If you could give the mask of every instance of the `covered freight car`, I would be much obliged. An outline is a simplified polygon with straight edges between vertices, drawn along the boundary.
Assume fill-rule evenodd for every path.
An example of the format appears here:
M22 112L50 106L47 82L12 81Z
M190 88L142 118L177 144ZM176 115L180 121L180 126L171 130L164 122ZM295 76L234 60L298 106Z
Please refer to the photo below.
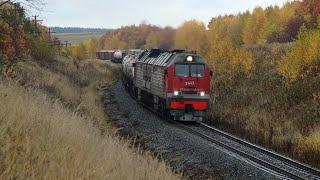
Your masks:
M115 51L113 50L102 50L97 52L96 51L96 55L97 59L104 60L112 60L114 56Z

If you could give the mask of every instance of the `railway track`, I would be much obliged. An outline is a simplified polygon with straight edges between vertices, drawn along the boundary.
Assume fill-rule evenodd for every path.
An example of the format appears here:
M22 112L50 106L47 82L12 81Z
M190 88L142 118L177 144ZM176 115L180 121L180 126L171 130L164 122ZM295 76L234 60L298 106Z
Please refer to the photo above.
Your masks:
M274 172L280 177L284 179L320 179L320 172L319 170L291 159L256 145L240 139L227 133L212 127L208 125L201 122L199 122L194 126L186 125L178 122L178 126L179 126L189 132L223 148L253 162L265 169Z

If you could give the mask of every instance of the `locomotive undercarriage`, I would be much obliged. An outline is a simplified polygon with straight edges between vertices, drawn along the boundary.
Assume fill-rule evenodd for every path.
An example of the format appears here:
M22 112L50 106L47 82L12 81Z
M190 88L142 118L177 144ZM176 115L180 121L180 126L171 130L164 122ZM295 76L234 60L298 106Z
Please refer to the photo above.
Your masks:
M203 116L205 114L201 111L195 111L191 110L193 111L181 110L170 110L170 113L174 120L179 121L201 121L203 120Z

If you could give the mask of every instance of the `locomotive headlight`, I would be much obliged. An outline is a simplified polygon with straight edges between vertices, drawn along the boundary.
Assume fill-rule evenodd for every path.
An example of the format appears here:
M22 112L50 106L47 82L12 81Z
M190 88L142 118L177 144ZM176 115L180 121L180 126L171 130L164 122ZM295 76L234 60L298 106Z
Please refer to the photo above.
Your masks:
M188 61L186 62L192 62L193 61L193 57L191 56L187 56L186 60Z
M205 92L200 92L200 96L203 97L205 96Z
M179 95L179 91L174 91L174 96L178 96Z

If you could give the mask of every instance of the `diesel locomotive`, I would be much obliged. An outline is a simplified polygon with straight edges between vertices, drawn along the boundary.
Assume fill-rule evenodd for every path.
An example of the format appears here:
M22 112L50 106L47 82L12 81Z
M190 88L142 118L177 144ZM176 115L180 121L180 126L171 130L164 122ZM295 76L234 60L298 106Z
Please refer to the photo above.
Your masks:
M169 51L165 51L157 49L152 50L138 51L130 52L124 59L122 64L123 74L123 84L132 95L139 101L152 108L156 111L176 121L202 121L205 111L209 108L210 92L210 84L212 73L209 67L199 55L181 50Z

